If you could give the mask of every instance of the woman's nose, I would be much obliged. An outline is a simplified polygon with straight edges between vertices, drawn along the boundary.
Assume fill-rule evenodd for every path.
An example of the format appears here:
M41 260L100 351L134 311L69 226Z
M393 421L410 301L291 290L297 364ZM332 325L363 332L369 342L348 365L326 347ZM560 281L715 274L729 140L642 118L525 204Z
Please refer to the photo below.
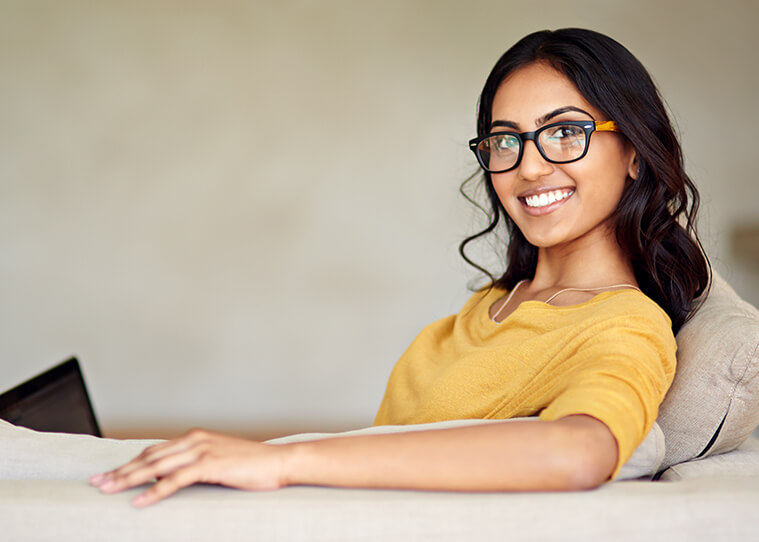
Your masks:
M534 141L525 141L524 145L522 158L518 168L519 176L526 180L534 181L543 176L550 174L553 170L553 165L544 158L540 153Z

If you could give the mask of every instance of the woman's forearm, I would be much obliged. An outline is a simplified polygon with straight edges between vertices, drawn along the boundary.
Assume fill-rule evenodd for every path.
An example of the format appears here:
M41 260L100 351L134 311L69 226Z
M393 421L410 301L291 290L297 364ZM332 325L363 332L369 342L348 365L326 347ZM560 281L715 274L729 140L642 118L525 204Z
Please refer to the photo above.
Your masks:
M603 423L586 416L571 416L554 422L526 421L480 425L440 430L337 438L291 444L285 460L283 483L353 487L369 487L467 491L556 490L595 487L609 478L616 463L617 448L615 439Z
M91 477L90 482L106 493L113 493L157 480L150 488L133 500L137 507L148 506L187 486L198 482L213 483L251 490L274 489L287 485L300 484L349 487L392 488L465 491L551 490L594 488L609 478L616 464L617 448L615 438L602 422L587 416L570 416L553 422L523 421L404 433L345 437L290 444L263 444L196 429L179 438L149 447L133 460L118 469Z

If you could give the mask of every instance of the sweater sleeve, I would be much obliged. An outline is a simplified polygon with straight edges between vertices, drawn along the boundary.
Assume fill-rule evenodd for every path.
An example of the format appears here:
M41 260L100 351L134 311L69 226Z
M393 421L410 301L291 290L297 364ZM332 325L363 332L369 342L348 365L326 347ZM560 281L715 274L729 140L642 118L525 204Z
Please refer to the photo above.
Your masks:
M618 460L611 478L616 477L619 471L648 433L656 419L659 407L674 377L676 345L668 319L660 309L624 315L597 323L585 342L572 357L569 369L550 404L540 412L540 419L555 420L569 415L582 414L592 416L605 424L615 437L618 448Z

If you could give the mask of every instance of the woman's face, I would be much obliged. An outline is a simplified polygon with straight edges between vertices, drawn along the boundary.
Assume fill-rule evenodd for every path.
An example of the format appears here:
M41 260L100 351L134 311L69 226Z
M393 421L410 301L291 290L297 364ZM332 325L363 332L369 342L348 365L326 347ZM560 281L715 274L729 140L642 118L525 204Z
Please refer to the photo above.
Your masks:
M517 167L504 173L490 174L495 190L506 211L530 243L540 248L559 247L608 237L613 232L607 220L616 208L628 176L635 177L637 167L633 148L621 134L601 131L592 133L587 153L580 161L564 164L553 164L543 159L532 141L525 141L522 159ZM493 101L491 131L506 130L520 132L534 131L542 126L560 121L609 120L586 101L576 88L565 76L546 64L533 63L515 71L500 84Z

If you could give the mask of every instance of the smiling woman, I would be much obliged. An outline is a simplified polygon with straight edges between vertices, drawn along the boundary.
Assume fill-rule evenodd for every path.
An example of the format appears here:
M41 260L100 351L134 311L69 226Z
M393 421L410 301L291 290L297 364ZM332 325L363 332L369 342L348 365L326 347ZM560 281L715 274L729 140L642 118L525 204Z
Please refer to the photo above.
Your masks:
M522 280L535 277L540 249L544 243L602 251L601 246L618 253L617 262L625 262L607 278L617 278L638 287L669 314L675 334L693 310L692 300L707 287L709 268L695 232L695 219L699 203L698 192L684 170L680 145L654 82L642 64L619 43L598 33L574 28L551 32L537 32L522 39L499 59L482 90L478 119L478 137L469 143L484 169L483 181L490 200L490 222L484 230L464 240L459 251L469 263L487 273L495 285L511 291ZM470 242L495 230L503 219L508 231L508 260L505 272L497 279L468 258L465 249ZM564 157L547 154L541 136L560 120L589 121L583 142L583 152ZM481 143L496 133L520 138L518 157L508 169L489 166ZM599 288L592 274L530 292L540 300L566 287L572 288L570 296L563 295L556 301L570 303L586 297L575 290L586 285ZM615 238L609 243L585 242L586 235ZM518 131L535 128L534 148L526 143L529 139ZM585 255L597 262L607 260L597 253ZM560 241L566 235L577 243L562 245ZM614 136L594 132L613 131ZM521 301L529 293L521 289Z
M519 159L507 170L497 167L489 167L493 186L505 211L532 245L539 248L582 246L595 252L586 256L605 261L605 254L615 252L615 241L609 237L614 228L607 221L619 202L625 183L636 175L637 164L634 149L624 135L614 131L601 132L590 141L597 121L603 126L610 120L586 100L566 77L546 63L533 63L514 72L501 85L494 97L491 126L536 127L534 145L520 145ZM615 282L635 282L632 266L628 266L628 274L606 277ZM591 286L599 286L596 278L586 277ZM578 285L575 279L570 279L573 285ZM566 125L560 122L581 123Z
M509 255L504 274L470 299L460 312L430 325L422 331L393 368L375 425L424 423L455 419L506 419L537 415L533 420L393 434L356 436L287 444L262 444L197 430L181 438L151 447L125 466L90 479L107 494L158 479L134 504L145 507L196 481L250 489L271 489L293 484L457 490L566 490L594 487L616 476L652 427L675 370L675 331L693 311L693 299L705 290L710 272L692 228L698 200L695 189L683 171L679 145L657 92L645 69L624 47L608 37L587 30L571 29L531 34L507 51L490 74L480 100L478 135L470 144L484 170L482 177L493 211L487 229L463 241L462 254L469 241L494 231L502 218L507 222Z

